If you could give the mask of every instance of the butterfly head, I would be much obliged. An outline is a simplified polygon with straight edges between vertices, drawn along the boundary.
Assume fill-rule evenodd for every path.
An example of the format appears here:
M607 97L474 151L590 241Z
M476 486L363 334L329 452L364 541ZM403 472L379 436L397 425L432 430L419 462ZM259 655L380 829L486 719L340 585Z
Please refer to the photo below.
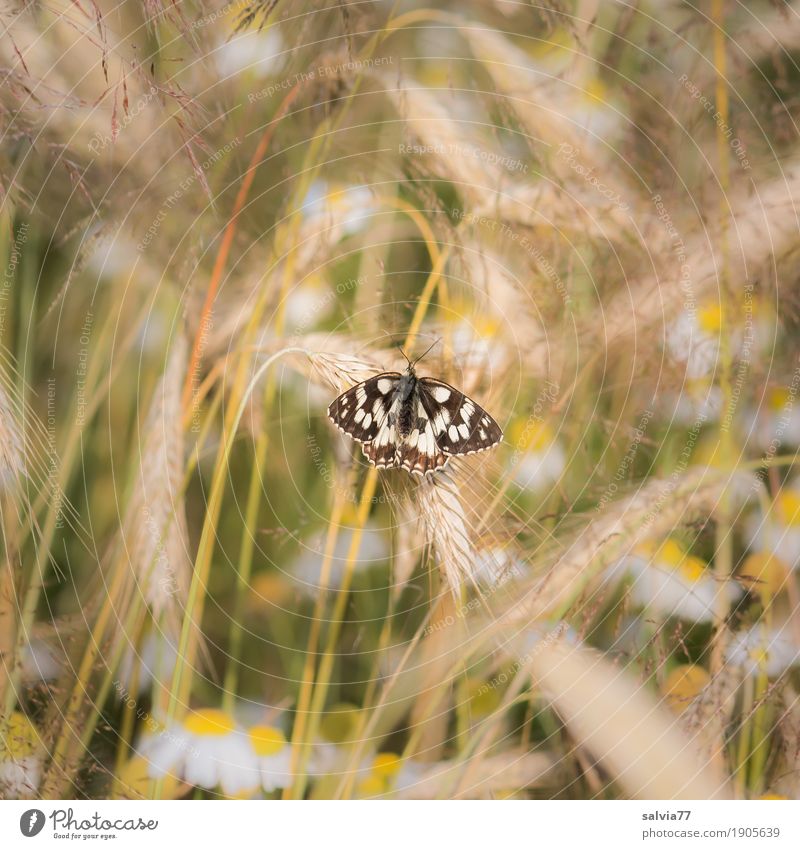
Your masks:
M440 340L437 339L419 356L412 361L408 357L402 347L397 346L407 363L407 367L406 374L411 377L415 377L415 365L429 353L432 349Z

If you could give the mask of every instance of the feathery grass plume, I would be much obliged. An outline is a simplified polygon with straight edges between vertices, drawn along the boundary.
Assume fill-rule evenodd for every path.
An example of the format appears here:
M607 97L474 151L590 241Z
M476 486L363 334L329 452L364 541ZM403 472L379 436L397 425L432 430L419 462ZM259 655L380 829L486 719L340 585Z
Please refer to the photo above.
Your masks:
M578 134L569 107L565 105L563 93L574 90L557 78L548 78L548 74L534 66L527 54L496 30L479 26L465 26L460 29L476 58L483 64L499 92L509 96L510 105L532 139L544 141L555 150L566 145L578 150L582 144L591 154L592 164L596 167L605 165L601 144L592 144L591 133ZM551 156L547 166L562 177L569 173L569 166L563 158Z
M598 652L581 647L573 647L561 641L544 641L527 663L533 679L562 718L576 742L604 764L630 797L644 799L697 799L730 798L732 792L726 776L697 755L697 742L682 731L676 721L643 685Z
M755 477L744 472L728 473L701 468L674 475L670 478L652 480L642 486L635 494L610 503L600 517L588 523L561 552L554 555L554 563L544 576L539 577L513 606L500 617L502 622L533 621L553 614L558 615L577 599L589 583L606 567L623 554L648 539L658 539L700 514L707 518L718 507L722 493L738 479L755 485Z
M613 202L584 181L569 185L567 190L550 182L540 181L532 185L524 182L510 187L496 197L480 203L472 213L477 218L485 216L505 222L515 230L526 228L537 233L536 243L543 257L547 252L541 247L542 231L551 231L551 236L563 238L564 234L573 233L586 237L619 243L630 240L631 211L619 202ZM629 194L624 196L624 203L630 206L631 198Z
M309 349L307 361L311 368L304 369L305 362L301 358L298 367L309 379L340 393L354 385L375 375L384 370L375 360L335 350L338 345L346 349L353 349L352 341L336 337L319 337L305 337L302 341L303 346ZM316 342L324 343L324 349L314 350L313 346Z
M434 552L436 561L452 594L457 598L463 584L473 584L476 567L476 558L467 517L460 495L456 475L451 467L446 467L424 477L417 488L420 510L423 517L427 542Z
M186 338L181 334L175 339L162 376L154 390L143 426L136 467L136 476L123 524L123 536L128 559L139 588L157 621L164 615L166 624L175 630L179 623L189 584L190 563L183 492L184 459L184 435L182 425L181 389L185 375L188 349Z
M705 760L711 762L723 756L725 745L725 735L734 709L737 693L741 683L741 676L727 665L692 699L681 713L679 721L685 732L695 740L695 747Z
M797 799L800 795L800 696L791 685L787 684L782 691L780 704L781 710L778 722L781 741L776 764L773 770L774 779L769 787L770 791L780 794L790 799Z
M729 36L734 43L754 61L761 55L772 58L778 48L789 53L800 48L800 19L792 3L782 6L761 10L757 27L753 27L749 17L737 31Z
M174 76L152 73L148 63L140 62L130 52L125 42L132 34L123 27L113 32L102 23L104 19L96 5L62 4L48 16L47 37L42 39L40 14L30 5L8 22L9 38L0 43L0 61L10 70L0 107L8 106L12 133L29 133L41 158L52 158L59 182L63 176L76 183L84 199L90 200L89 182L93 188L106 179L113 185L119 176L124 187L147 185L158 163L163 166L174 157L176 139L185 142L199 123L199 108ZM180 39L181 45L191 50L203 28L197 28L191 38ZM91 181L84 174L86 158L94 158ZM153 144L153 136L170 137L173 145ZM161 113L155 122L141 115L148 110ZM146 148L148 157L136 157ZM115 192L106 201L118 200ZM96 69L97 73L87 73L87 68ZM97 156L104 151L112 156Z
M760 183L757 203L753 202L749 177L729 198L732 208L729 231L736 234L736 248L729 260L729 285L736 291L741 291L745 283L752 279L753 269L760 268L772 258L778 258L800 246L798 235L796 211L800 203L800 161L784 163L781 177ZM609 347L634 335L640 337L679 313L686 303L685 286L679 285L680 267L675 261L674 254L665 253L658 262L656 275L631 281L627 289L611 299L605 311L605 320L602 326L604 346ZM690 293L696 303L718 291L720 256L710 247L721 243L721 234L700 232L693 223L685 237L685 256L692 257ZM676 222L679 232L682 225Z
M386 87L386 94L406 123L418 146L424 149L419 158L424 164L419 167L426 172L430 170L456 184L462 194L476 201L502 184L502 174L499 169L477 156L479 146L468 136L469 128L453 120L451 113L435 96L429 88L413 80L399 80L384 74L379 76Z
M395 799L442 799L456 776L460 779L463 788L454 795L445 798L474 799L491 799L528 788L543 787L556 780L559 772L552 757L547 754L512 749L481 760L478 768L474 769L469 761L444 761L424 767L417 779L392 794Z
M4 541L5 555L0 563L0 656L3 660L5 668L0 674L0 732L4 717L4 705L9 697L14 698L9 688L11 671L19 667L21 659L14 650L23 647L18 644L17 624L19 609L22 603L19 593L18 557L14 550L15 544L12 538L6 537ZM25 473L25 445L22 431L12 402L3 385L8 379L3 368L0 384L0 496L5 510L14 511L13 500L18 494L20 479Z

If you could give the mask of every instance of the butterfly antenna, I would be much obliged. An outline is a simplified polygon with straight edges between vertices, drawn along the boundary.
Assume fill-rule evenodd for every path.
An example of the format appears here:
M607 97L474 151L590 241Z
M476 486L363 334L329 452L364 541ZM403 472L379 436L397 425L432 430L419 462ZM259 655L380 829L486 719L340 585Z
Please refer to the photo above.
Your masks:
M432 349L441 339L436 339L429 347L425 352L415 359L411 365L414 365L427 355Z
M406 354L402 347L398 344L396 346L405 359L407 363L411 366L413 365Z

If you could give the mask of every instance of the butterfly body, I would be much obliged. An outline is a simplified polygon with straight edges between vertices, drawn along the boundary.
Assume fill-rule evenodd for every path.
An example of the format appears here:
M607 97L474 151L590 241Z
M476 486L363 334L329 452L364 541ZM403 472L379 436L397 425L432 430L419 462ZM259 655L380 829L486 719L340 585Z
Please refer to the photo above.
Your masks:
M389 412L389 424L395 426L399 435L405 439L410 435L414 427L418 422L417 412L418 406L418 379L410 368L406 373L401 375L395 393L395 397Z
M332 402L328 409L328 415L337 427L362 445L362 450L369 462L379 468L401 467L413 473L423 475L443 467L451 456L476 453L493 447L502 437L502 432L492 417L475 402L450 385L431 377L417 377L412 363L405 372L384 372L352 387Z

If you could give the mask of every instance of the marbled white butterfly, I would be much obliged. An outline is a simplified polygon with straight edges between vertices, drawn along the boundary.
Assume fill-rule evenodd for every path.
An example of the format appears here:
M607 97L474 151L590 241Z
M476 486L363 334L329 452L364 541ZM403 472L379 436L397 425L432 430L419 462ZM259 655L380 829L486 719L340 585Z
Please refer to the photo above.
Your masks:
M355 385L333 401L328 408L328 416L338 428L362 445L362 451L369 462L378 468L401 467L413 473L424 475L443 467L452 455L466 455L489 449L502 440L502 431L496 422L482 407L449 384L430 377L417 377L413 363L409 361L405 373L384 372Z

